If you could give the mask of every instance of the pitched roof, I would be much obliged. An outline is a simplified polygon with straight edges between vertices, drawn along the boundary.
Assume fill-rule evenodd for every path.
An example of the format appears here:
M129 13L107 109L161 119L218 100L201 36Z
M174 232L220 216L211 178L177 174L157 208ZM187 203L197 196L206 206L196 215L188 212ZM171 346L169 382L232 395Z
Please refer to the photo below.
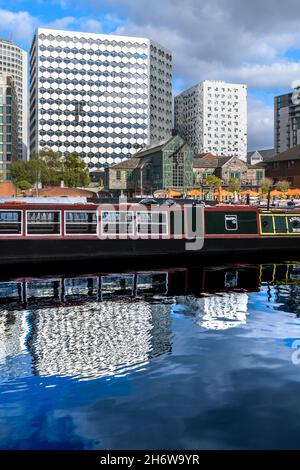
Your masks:
M83 189L55 186L49 186L38 190L39 197L86 197L84 198L91 197L95 197L95 192ZM32 190L24 191L25 195L32 196L36 194L36 189L30 189Z
M221 167L231 159L233 158L232 156L228 157L219 157L213 154L205 154L205 156L203 157L197 157L199 156L194 157L194 159L193 164L194 168L217 168Z
M233 158L232 156L228 157L218 157L218 159L217 168L221 167Z
M158 143L144 147L143 149L134 154L134 158L138 158L146 156L150 154L152 154L161 150L176 136L171 136L171 137Z
M296 146L283 152L277 154L267 160L267 163L272 162L276 162L292 160L300 159L300 145L299 145L297 146Z
M263 160L263 161L267 160L275 155L275 149L265 149L263 150L256 150L247 152L247 160L250 161L250 158L256 153L260 154Z
M265 160L266 160L274 156L275 154L275 149L266 149L264 150L260 150L259 152L262 156L264 161Z
M139 158L131 157L131 158L124 160L110 167L110 169L115 169L113 170L122 169L134 169L138 167L140 163L140 159Z

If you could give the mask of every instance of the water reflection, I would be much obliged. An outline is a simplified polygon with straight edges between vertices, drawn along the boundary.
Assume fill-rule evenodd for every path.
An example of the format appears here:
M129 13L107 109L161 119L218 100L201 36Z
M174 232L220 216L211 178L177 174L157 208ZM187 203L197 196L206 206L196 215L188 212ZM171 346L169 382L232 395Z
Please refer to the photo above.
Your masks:
M0 283L0 303L2 307L0 315L0 355L1 381L6 381L8 377L16 377L30 375L72 377L78 380L89 380L103 377L124 376L131 371L143 370L153 358L172 352L173 333L172 328L172 314L192 315L196 326L205 330L223 331L245 326L249 316L249 293L258 291L263 285L270 289L270 295L280 308L300 314L300 266L293 264L271 265L202 267L150 272L92 274L87 276L71 277L58 276L50 278L19 278Z
M245 293L232 292L213 296L203 296L199 299L192 297L177 297L176 302L180 305L186 307L195 314L197 320L197 324L202 328L210 330L224 330L237 327L246 324L248 309L248 295Z
M135 304L133 309L130 303L104 301L100 303L89 303L87 310L86 305L69 306L53 308L46 310L36 309L32 312L30 320L32 331L28 341L29 349L33 359L35 373L44 376L55 375L82 378L96 378L113 375L122 375L131 370L142 368L152 357L171 351L170 341L171 329L170 318L166 307L148 304L142 301Z

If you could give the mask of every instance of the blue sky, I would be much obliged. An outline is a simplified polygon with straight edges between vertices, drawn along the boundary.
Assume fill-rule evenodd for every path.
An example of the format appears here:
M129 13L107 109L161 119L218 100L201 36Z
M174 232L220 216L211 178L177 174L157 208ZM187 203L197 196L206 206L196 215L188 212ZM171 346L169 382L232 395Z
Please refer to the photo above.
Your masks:
M8 2L0 0L0 36L11 39L28 50L34 29L38 26L75 30L143 36L149 37L156 40L173 51L174 79L174 94L204 79L222 79L228 81L248 84L249 149L273 147L273 99L275 95L289 91L296 80L300 80L300 13L297 0L286 0L282 2L271 0L252 0L251 4L237 0L169 0L112 0L12 0Z

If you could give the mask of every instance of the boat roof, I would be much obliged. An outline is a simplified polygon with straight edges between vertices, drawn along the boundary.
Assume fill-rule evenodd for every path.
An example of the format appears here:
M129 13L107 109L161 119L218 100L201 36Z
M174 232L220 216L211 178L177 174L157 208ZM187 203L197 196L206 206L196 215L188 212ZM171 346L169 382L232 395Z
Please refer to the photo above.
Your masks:
M67 197L69 198L63 197L47 197L42 198L34 197L23 197L19 198L5 197L0 197L0 204L10 203L37 204L57 204L55 205L64 204L69 204L88 203L87 198L83 197Z

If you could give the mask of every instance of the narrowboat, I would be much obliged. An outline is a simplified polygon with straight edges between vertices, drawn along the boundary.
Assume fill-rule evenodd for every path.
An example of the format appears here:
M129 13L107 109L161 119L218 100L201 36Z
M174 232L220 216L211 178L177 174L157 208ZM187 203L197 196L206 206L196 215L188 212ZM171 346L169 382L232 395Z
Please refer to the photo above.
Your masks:
M231 261L235 258L246 257L261 259L269 255L296 260L299 251L300 223L300 209L285 210L273 209L269 211L253 206L223 205L208 207L187 200L175 205L168 204L163 201L158 204L149 204L138 202L130 202L85 201L57 199L29 199L19 200L9 199L0 201L0 262L2 266L35 263L63 263L104 262L119 264L126 261L131 265L137 260L147 260L159 262L164 258L177 262L181 258L185 261L196 257L226 259Z

